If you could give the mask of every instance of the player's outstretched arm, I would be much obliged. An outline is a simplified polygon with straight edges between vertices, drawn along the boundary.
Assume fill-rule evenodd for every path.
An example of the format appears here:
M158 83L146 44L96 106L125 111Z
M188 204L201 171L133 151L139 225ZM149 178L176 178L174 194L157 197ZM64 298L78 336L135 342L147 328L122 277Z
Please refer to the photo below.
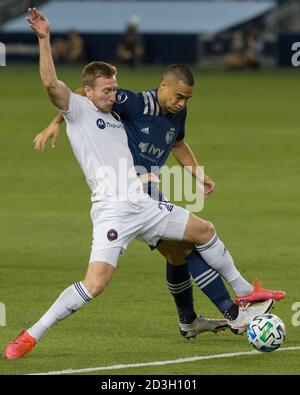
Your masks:
M55 148L56 144L56 142L59 136L61 131L60 129L60 125L63 121L63 117L61 112L58 112L54 119L52 120L48 126L35 136L34 140L33 141L34 145L34 149L38 152L44 152L45 146L48 139L51 139L51 144L52 148Z
M69 88L61 81L57 80L56 72L52 56L50 42L50 34L49 23L46 17L39 11L35 8L29 8L27 20L29 25L36 34L37 34L39 42L40 58L40 73L43 84L47 90L49 96L54 105L61 110L68 111L70 92Z
M180 140L175 143L173 147L172 152L178 162L183 166L191 169L191 174L196 178L199 183L200 187L204 184L204 197L206 197L213 192L215 184L208 176L203 174L190 146L183 140Z

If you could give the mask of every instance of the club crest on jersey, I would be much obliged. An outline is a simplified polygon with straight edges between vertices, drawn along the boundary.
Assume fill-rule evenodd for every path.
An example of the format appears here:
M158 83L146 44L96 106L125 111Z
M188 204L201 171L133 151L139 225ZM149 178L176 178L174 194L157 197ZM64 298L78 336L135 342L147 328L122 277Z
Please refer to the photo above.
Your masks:
M172 142L175 136L175 130L176 129L172 128L168 131L167 132L165 138L166 143L169 144Z
M122 91L118 93L116 97L116 102L120 104L124 103L126 101L128 97L126 92Z
M106 127L106 124L104 120L100 118L98 118L96 122L96 123L98 127L98 128L103 129Z
M111 229L107 232L107 236L108 240L112 242L113 241L117 239L118 238L118 234L116 230L115 229Z

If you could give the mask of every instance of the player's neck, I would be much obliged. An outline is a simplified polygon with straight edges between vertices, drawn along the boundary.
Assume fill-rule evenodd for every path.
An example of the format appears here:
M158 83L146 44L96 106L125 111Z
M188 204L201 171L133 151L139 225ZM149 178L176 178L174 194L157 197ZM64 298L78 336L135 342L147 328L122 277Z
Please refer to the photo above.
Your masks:
M164 105L164 102L161 96L161 94L159 89L158 87L157 94L157 101L164 115L168 114L168 112Z
M163 101L162 101L160 89L158 87L157 92L157 101L163 113L165 114L165 110L163 105Z

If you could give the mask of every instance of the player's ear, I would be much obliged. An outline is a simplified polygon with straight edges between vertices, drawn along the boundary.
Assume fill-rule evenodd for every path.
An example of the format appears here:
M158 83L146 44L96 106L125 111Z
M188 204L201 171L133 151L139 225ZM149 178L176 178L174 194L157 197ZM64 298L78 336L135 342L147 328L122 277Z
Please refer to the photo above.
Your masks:
M85 96L90 99L93 91L88 85L86 85L83 87L85 94Z
M167 82L165 79L162 79L161 83L159 84L162 86L166 86Z
M162 80L160 84L159 88L162 89L166 88L168 84L167 80L163 79Z

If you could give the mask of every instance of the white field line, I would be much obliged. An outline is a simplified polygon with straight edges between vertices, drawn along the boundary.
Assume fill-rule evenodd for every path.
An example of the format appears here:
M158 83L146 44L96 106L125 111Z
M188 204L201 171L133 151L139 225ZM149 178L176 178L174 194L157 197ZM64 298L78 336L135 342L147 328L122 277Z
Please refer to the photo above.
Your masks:
M253 350L253 351L244 352L228 353L219 354L204 356L198 356L186 358L182 358L173 360L157 361L150 362L129 364L125 364L106 366L92 368L74 369L68 369L59 371L55 371L40 373L32 373L29 375L60 375L67 374L86 373L98 371L113 370L117 370L131 368L136 368L150 366L157 366L175 364L191 362L207 360L216 359L237 357L241 356L256 355L263 355L264 353ZM300 346L296 346L292 347L288 347L279 349L273 352L280 352L287 351L300 350Z

